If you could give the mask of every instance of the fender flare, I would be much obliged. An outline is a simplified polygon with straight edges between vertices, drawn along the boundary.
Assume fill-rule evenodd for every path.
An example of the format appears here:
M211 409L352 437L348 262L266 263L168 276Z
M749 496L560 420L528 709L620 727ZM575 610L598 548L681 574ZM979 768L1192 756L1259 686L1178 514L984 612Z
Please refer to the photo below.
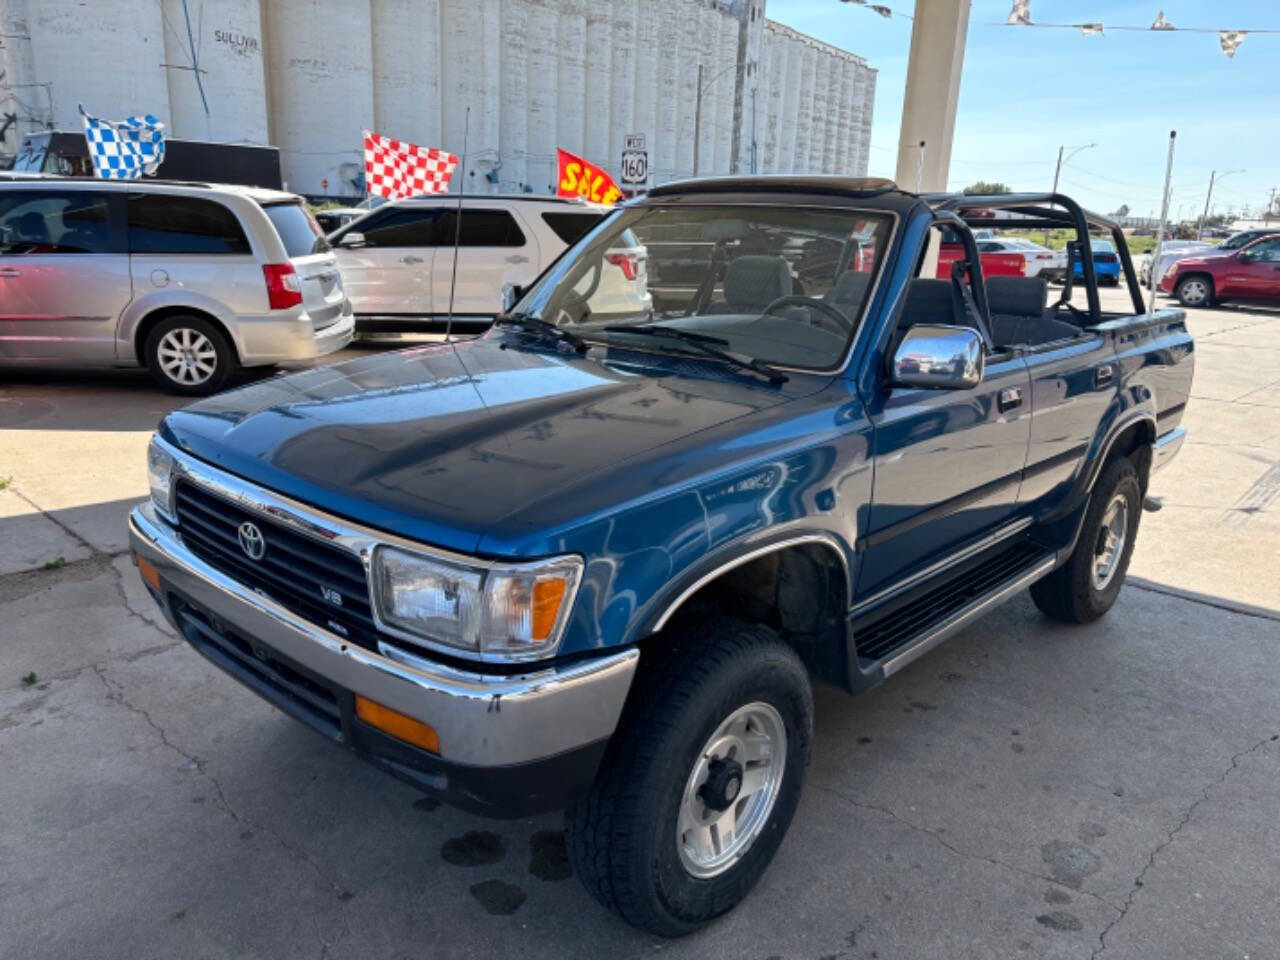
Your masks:
M1085 470L1082 471L1080 489L1085 492L1091 491L1103 466L1109 458L1116 442L1120 437L1137 424L1144 423L1149 424L1151 442L1155 441L1157 434L1157 418L1150 410L1142 409L1116 421L1098 448L1098 454L1085 462Z
M846 586L846 599L852 596L852 577L851 550L840 537L830 531L812 529L791 531L767 540L754 542L737 540L704 557L681 577L665 588L656 596L651 611L644 617L634 637L639 639L659 632L686 601L704 587L725 574L758 558L795 546L817 544L824 546L840 560Z

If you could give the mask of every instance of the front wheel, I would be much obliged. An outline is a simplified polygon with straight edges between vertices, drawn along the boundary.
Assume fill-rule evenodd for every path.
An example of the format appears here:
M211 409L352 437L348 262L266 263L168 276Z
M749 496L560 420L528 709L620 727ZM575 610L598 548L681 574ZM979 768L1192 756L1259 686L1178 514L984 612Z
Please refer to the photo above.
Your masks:
M667 937L686 935L733 908L754 887L778 849L799 801L812 736L812 696L806 670L795 653L767 628L719 617L668 633L667 648L642 655L642 669L592 792L566 814L569 856L580 879L598 900L633 925Z
M1076 545L1067 563L1031 586L1032 601L1047 615L1066 622L1087 623L1105 614L1115 602L1124 580L1136 538L1142 503L1141 487L1136 469L1128 458L1119 457L1106 466L1094 487Z
M1204 276L1193 275L1180 280L1175 288L1174 293L1182 306L1190 308L1203 307L1211 305L1213 298L1213 291L1212 282Z

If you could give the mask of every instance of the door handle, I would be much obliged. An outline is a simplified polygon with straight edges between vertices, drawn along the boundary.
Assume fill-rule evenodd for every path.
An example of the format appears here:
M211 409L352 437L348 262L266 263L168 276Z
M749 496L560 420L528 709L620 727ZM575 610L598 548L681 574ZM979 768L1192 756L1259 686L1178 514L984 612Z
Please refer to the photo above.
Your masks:
M529 258L527 256L513 255L506 258L506 262L510 264L519 264L528 262Z
M423 258L413 255L407 255L400 258L400 262L407 264L420 264L424 262Z
M1112 364L1103 364L1095 369L1095 374L1094 379L1095 383L1095 387L1100 387L1110 383L1114 375L1114 370Z
M1022 401L1022 392L1020 388L1014 387L1010 387L1000 390L998 396L998 408L1000 412L1006 412L1021 405Z
M15 268L0 268L0 278L15 278L20 276L20 271Z

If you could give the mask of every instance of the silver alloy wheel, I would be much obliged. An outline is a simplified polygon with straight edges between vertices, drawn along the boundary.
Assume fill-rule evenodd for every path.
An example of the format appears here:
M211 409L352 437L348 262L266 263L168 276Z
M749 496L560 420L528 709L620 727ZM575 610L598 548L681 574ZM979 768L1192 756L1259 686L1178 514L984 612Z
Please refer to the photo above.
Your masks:
M1127 538L1128 501L1123 493L1117 493L1110 502L1104 514L1101 528L1096 541L1091 574L1092 585L1096 591L1104 591L1111 582L1119 566Z
M169 331L161 338L157 347L157 359L165 374L176 383L186 386L198 386L211 378L216 370L218 358L216 349L211 341L200 331L192 328L179 327Z
M1185 280L1181 286L1181 296L1184 301L1190 304L1200 304L1206 302L1209 295L1208 282L1198 278Z
M752 702L736 710L722 722L703 747L684 788L675 837L681 861L688 874L700 879L710 879L731 868L747 851L767 823L781 789L786 765L786 730L780 713L766 702Z

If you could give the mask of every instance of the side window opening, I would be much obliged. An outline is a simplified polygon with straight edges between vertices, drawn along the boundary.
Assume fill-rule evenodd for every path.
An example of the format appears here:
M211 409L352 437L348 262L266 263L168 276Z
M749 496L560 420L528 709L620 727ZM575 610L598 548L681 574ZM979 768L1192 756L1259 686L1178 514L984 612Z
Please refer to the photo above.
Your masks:
M14 191L0 197L0 256L44 254L97 254L113 252L111 239L110 204L107 194L87 191Z
M540 217L565 245L571 245L583 236L601 220L603 215L595 213L573 212L543 212Z
M243 255L253 252L235 213L214 200L165 194L135 194L128 198L128 231L130 252L137 254L188 254Z

